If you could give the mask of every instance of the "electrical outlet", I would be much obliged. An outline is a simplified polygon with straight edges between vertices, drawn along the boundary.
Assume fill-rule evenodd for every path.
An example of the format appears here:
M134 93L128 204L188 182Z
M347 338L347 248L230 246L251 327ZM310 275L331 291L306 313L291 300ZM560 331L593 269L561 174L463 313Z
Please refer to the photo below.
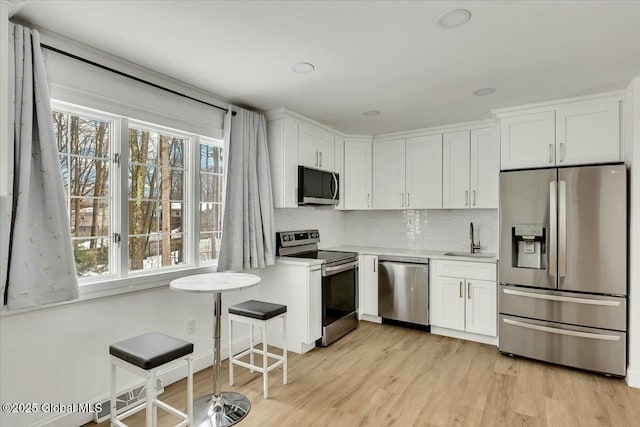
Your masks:
M187 319L186 324L187 335L191 335L195 334L196 330L196 319L194 318L190 318L192 319Z

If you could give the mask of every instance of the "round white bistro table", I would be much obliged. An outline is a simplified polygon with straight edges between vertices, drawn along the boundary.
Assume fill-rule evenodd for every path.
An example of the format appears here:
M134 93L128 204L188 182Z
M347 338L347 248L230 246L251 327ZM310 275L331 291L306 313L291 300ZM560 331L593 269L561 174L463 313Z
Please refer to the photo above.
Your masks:
M193 406L193 413L194 427L220 427L234 425L245 417L251 408L250 400L245 396L236 392L221 392L220 387L221 359L220 354L221 348L220 341L221 319L221 296L222 292L238 290L256 285L261 281L260 277L251 274L227 272L221 272L188 276L171 281L169 286L172 290L197 293L213 293L214 299L213 334L214 341L213 346L213 393L205 395L195 400Z

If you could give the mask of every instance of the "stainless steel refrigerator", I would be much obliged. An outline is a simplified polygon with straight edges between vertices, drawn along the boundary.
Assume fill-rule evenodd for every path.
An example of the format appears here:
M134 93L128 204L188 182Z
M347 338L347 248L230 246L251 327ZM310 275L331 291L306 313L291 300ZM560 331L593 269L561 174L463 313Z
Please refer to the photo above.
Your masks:
M627 179L624 164L500 172L499 347L501 352L619 376L626 375L627 309Z

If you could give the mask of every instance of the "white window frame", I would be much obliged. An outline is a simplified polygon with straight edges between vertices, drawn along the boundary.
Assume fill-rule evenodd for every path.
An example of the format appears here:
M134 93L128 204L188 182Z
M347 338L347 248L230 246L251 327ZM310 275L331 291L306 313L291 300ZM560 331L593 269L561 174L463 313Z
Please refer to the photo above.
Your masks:
M195 177L196 186L194 190L197 195L197 208L195 214L199 219L200 210L200 169L201 165L200 156L200 145L203 144L221 148L223 151L223 160L225 159L226 153L224 153L224 140L207 137L200 137L197 145L195 149L198 160L197 163L197 171ZM200 262L199 257L200 249L199 245L200 231L200 219L194 221L197 227L195 236L197 236L195 248L195 253L200 265L217 265L217 259L208 261ZM227 171L223 164L223 171L222 176L224 177ZM221 201L224 211L224 190L223 193L223 200ZM224 185L224 178L222 185Z
M110 156L112 160L109 179L110 191L110 233L111 237L110 258L110 274L79 279L80 298L70 303L166 286L171 280L188 275L217 271L217 260L199 263L199 214L200 192L199 183L200 163L199 159L201 141L223 147L223 141L161 125L164 116L158 114L156 123L133 119L72 103L51 99L52 109L68 113L86 115L110 122L112 126L109 143ZM183 219L184 223L183 229L185 257L185 264L148 270L129 271L128 246L128 201L129 127L163 133L187 139L185 148L183 201L184 205ZM120 234L120 244L115 243L114 233ZM105 111L109 109L109 103L104 104ZM118 162L113 161L117 156Z

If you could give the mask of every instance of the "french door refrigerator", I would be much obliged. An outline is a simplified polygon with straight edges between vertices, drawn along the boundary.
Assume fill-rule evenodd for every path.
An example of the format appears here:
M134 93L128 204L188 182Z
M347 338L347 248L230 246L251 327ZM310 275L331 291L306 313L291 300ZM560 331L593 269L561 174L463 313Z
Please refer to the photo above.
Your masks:
M500 172L499 347L501 352L619 376L626 375L627 288L627 178L624 164Z

